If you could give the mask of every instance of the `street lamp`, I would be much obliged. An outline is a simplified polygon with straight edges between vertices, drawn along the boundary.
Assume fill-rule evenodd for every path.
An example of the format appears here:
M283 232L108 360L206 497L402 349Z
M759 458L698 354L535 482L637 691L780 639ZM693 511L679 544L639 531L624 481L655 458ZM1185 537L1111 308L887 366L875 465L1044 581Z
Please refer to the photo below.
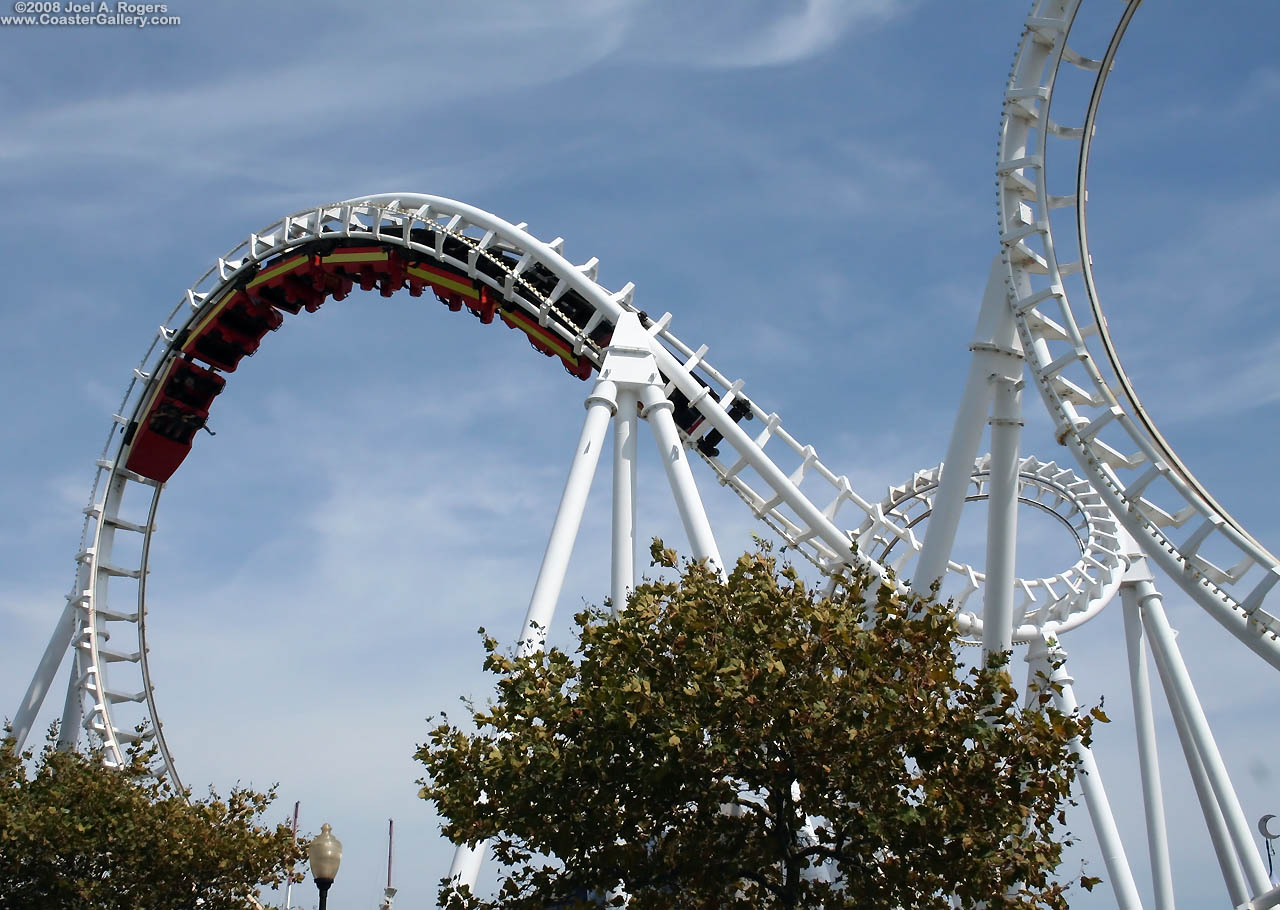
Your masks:
M321 834L312 841L308 849L309 864L320 895L319 910L327 910L327 893L335 878L341 861L342 849L341 842L331 834L331 826L327 823L322 825Z

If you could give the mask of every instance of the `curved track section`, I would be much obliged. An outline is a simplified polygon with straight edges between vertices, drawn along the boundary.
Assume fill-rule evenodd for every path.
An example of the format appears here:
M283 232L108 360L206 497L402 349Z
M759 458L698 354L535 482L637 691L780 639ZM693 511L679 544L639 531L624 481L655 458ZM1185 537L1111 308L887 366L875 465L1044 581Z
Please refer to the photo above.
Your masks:
M919 549L909 512L862 498L772 414L744 395L742 380L731 380L708 361L706 347L692 348L671 333L669 313L656 320L635 309L631 284L614 293L596 283L596 259L576 265L563 256L563 240L540 241L524 228L464 204L433 196L401 194L369 197L298 212L266 227L225 255L179 300L136 367L99 460L85 524L75 587L69 597L67 639L73 650L82 701L69 698L63 723L69 730L81 725L103 746L109 763L120 762L128 745L142 738L158 745L156 773L180 784L156 711L146 647L146 583L159 494L194 442L228 376L290 314L317 311L330 296L339 299L357 287L390 296L404 288L417 297L429 289L452 311L468 310L486 323L500 322L526 333L533 347L584 380L598 367L619 315L636 311L651 337L684 442L787 543L829 575L855 564L881 576L881 564L859 553L859 548L900 542L905 553ZM1100 546L1061 576L1021 583L1029 616L1091 615L1114 589L1110 578L1118 564L1109 548ZM984 580L971 566L950 564L971 595ZM1041 466L1030 472L1069 499L1072 494L1053 485L1060 469ZM107 642L127 639L131 631L137 647L111 648ZM1091 507L1081 501L1074 508L1086 515Z
M997 170L999 223L1008 291L1029 366L1055 425L1059 441L1068 447L1106 503L1143 548L1200 605L1271 664L1280 670L1280 622L1271 592L1280 576L1280 561L1258 543L1207 492L1181 462L1146 413L1122 367L1109 334L1093 277L1086 222L1088 161L1101 98L1121 40L1141 0L1121 4L1062 0L1038 0L1027 21L1006 91ZM1072 37L1094 33L1112 36L1092 59L1072 47Z
M1071 470L1027 456L1018 464L1017 495L1020 503L1055 518L1076 544L1080 557L1071 567L1050 577L1017 580L1015 584L1020 600L1013 615L1022 617L1013 639L1020 644L1036 640L1050 623L1055 634L1063 634L1093 617L1116 595L1127 564L1117 522L1094 489ZM909 483L892 488L876 510L897 533L885 536L885 523L868 519L857 531L858 548L868 557L902 575L922 547L912 530L931 516L943 469L941 465L915 474ZM952 561L950 569L965 578L966 586L953 600L964 633L982 635L982 618L965 606L985 584L985 574ZM984 501L990 497L989 455L980 457L970 478L966 502Z

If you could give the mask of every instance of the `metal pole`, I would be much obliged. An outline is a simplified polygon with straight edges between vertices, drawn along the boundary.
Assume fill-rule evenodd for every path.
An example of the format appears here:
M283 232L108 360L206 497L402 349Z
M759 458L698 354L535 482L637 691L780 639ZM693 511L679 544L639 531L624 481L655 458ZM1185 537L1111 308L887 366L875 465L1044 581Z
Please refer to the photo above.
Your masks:
M1150 580L1135 581L1135 595L1140 603L1143 620L1171 703L1176 701L1182 710L1195 751L1202 762L1249 887L1250 896L1261 895L1270 889L1270 883L1222 759L1162 606L1162 597Z
M12 723L13 734L16 744L16 751L21 752L43 702L74 637L76 628L75 607L69 600L56 623L52 634L35 673Z
M606 433L609 420L614 412L617 399L617 391L613 382L600 379L587 399L587 415L523 625L517 649L519 656L527 656L541 649L560 593Z
M944 576L958 527L973 466L981 440L993 393L991 377L1002 376L1017 380L1022 374L1021 349L1007 295L1002 259L996 255L992 264L970 350L973 354L929 521L913 581L913 588L922 594Z
M1077 757L1080 772L1078 776L1118 906L1124 910L1141 907L1141 902L1096 762L1091 750L1077 737L1070 744ZM1068 716L1078 713L1078 703L1074 694L1073 681L1065 667L1066 653L1054 638L1050 643L1047 632L1030 643L1028 660L1038 660L1050 666L1049 682L1057 709Z
M392 910L393 902L397 889L392 886L392 866L394 835L394 820L389 818L388 837L387 881L383 901L379 910Z
M62 716L57 739L57 748L62 751L70 751L77 745L84 720L84 694L80 681L87 670L88 660L81 649L73 649L73 654ZM81 622L77 617L77 626Z
M618 394L617 412L614 423L613 476L612 574L611 585L612 609L615 615L625 607L630 593L634 586L636 530L635 514L638 402L635 393L622 388Z
M1156 910L1173 910L1175 904L1164 811L1154 718L1152 708L1140 609L1132 583L1123 583L1121 589L1128 660L1144 806Z
M695 557L707 561L724 579L725 569L683 448L672 414L673 406L658 385L647 385L641 391L641 401L644 407L644 415L650 423L681 519Z
M297 839L298 821L300 806L300 801L295 801L295 805L292 818L291 829L292 839L296 848ZM286 885L286 891L285 910L293 910L291 900L291 895L293 883L291 876Z
M561 589L611 416L614 412L618 398L617 386L610 380L599 379L586 401L587 414L524 622L516 648L518 656L528 656L542 649ZM456 847L448 876L455 886L465 885L474 888L484 858L486 842L472 847L464 844Z
M1021 379L1011 380L1005 377L994 377L995 391L993 411L990 421L991 437L990 481L988 507L986 570L983 617L983 639L984 657L1011 651L1014 627L1014 591L1016 560L1018 494L1018 445L1022 424L1020 406Z
M448 877L453 887L465 886L474 889L484 858L488 842L484 841L474 846L460 845L456 848L449 870Z
M1190 730L1180 706L1175 699L1168 695L1172 688L1161 660L1157 655L1156 666L1168 699L1171 713L1206 826L1232 907L1237 907L1247 902L1247 887L1239 865L1233 852L1229 835L1219 807L1214 798L1212 788L1203 764L1196 751Z

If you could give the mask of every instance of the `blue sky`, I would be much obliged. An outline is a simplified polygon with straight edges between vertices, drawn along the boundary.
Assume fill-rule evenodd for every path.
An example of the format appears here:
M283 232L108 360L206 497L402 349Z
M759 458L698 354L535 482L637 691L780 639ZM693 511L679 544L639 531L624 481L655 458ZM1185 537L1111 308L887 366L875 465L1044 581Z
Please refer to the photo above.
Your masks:
M0 235L7 280L0 315L8 483L0 491L0 693L16 708L69 585L92 469L125 383L163 317L219 254L285 213L360 194L407 190L459 198L566 244L570 259L599 258L605 287L635 282L639 307L674 314L673 329L729 373L868 497L942 459L996 235L993 169L1002 90L1028 4L1004 0L958 5L890 0L750 0L731 7L658 0L438 3L199 4L175 0L176 29L0 28L0 190L12 203ZM358 295L289 322L234 374L204 436L163 497L150 586L152 666L167 736L189 784L280 783L280 815L300 799L304 831L329 821L348 847L333 899L370 907L380 895L386 818L396 818L398 906L426 906L451 854L427 805L416 799L414 745L426 736L425 716L487 694L476 627L513 637L523 614L583 414L586 389L512 333L420 300ZM1193 469L1265 545L1280 541L1271 457L1279 432L1276 308L1280 182L1273 169L1280 81L1271 5L1151 3L1139 11L1107 91L1091 168L1090 230L1099 285L1124 361L1153 416ZM1169 610L1250 818L1280 810L1273 674L1167 584ZM1146 895L1119 608L1065 638L1083 702L1105 697L1115 724L1098 734L1098 756ZM1222 901L1222 890L1170 730L1161 734L1178 884L1185 907ZM607 497L597 489L561 602L559 637L574 606L607 593ZM751 516L704 473L698 477L725 554L748 546ZM642 466L642 533L684 543L656 463ZM1063 460L1031 393L1024 451ZM1066 567L1069 542L1031 535L1026 559ZM1101 861L1085 846L1063 868L1101 874ZM1108 906L1096 891L1075 905Z

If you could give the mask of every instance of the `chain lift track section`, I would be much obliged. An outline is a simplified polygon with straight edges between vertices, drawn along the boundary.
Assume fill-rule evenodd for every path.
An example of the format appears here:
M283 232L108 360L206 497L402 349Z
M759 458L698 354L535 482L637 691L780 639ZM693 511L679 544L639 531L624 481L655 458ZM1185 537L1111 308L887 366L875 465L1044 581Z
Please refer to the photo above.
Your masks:
M381 273L351 271L345 286L327 289L340 297L355 283L388 296L404 284L413 288L413 268L425 269L422 278L453 311L465 306L486 322L500 314L507 325L524 330L536 348L585 380L597 367L620 314L635 311L651 337L683 440L781 538L829 575L856 565L880 577L884 569L857 551L865 541L901 541L908 552L920 547L906 516L865 499L783 426L778 414L766 412L742 393L743 381L730 379L708 362L706 347L694 349L670 332L670 313L655 320L634 308L632 284L615 293L596 284L597 260L575 265L563 256L563 240L540 241L525 229L474 207L435 196L395 194L326 205L291 215L254 234L223 257L188 290L161 326L131 378L100 457L83 528L76 581L41 667L57 662L70 646L76 656L63 719L63 736L74 743L82 726L104 749L109 764L123 762L126 747L140 738L157 743L157 774L180 783L154 704L146 644L146 585L158 497L182 456L158 466L138 455L167 383L191 365L191 351L216 316L261 282L281 282L291 263L317 256L325 260L382 255ZM1099 591L1110 590L1110 549L1097 550L1108 571L1084 562L1053 578L1020 582L1029 614L1092 615ZM40 670L15 718L15 732L25 739L53 672ZM191 423L177 427L188 446L223 381L221 372L211 374L217 386ZM970 593L981 586L983 575L954 561L948 566ZM270 298L287 312L318 308L322 301L303 296ZM402 251L411 274L399 275L389 251ZM125 650L108 647L110 639L126 640L131 631L137 645ZM740 424L749 420L761 428L752 436Z
M1157 430L1141 404L1117 356L1097 294L1086 230L1087 170L1100 102L1118 47L1141 1L1100 3L1095 0L1037 0L1027 21L1005 94L997 170L998 213L1006 289L1031 372L1055 424L1058 441L1069 448L1093 486L1147 554L1203 608L1272 665L1280 669L1280 620L1268 595L1280 578L1280 563L1207 493ZM1069 39L1095 34L1112 36L1094 59L1078 52ZM1050 184L1060 184L1067 192L1056 196Z

